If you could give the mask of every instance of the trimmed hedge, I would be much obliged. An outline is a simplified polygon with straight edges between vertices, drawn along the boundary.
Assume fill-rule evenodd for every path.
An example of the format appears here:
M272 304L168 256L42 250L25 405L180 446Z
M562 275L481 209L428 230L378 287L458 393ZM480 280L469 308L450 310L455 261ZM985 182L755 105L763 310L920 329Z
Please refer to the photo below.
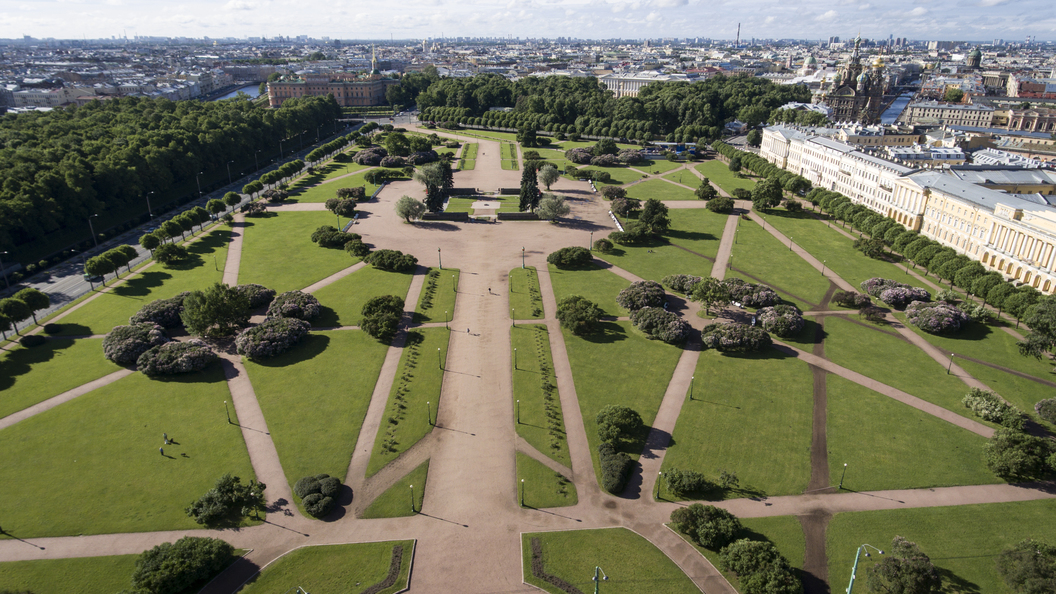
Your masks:
M593 261L593 257L590 251L582 247L575 246L562 248L548 255L547 262L560 268L579 267L585 266Z
M294 318L302 320L308 320L313 319L321 314L321 305L313 295L299 291L289 291L275 297L269 306L267 312L267 318Z
M256 309L270 304L275 299L276 291L258 284L245 284L236 286L235 289L247 297L250 309Z
M318 518L323 517L330 513L337 503L336 499L341 489L342 484L339 480L326 474L305 477L297 481L294 486L294 493L301 499L306 511L311 515Z
M603 441L598 447L599 459L602 471L602 485L605 490L613 494L620 494L625 486L634 463L626 453L617 451L613 444Z
M719 323L706 325L702 331L702 341L705 348L714 348L721 352L752 352L762 350L772 345L772 340L767 332L760 327L752 327L746 324L736 323L723 324Z
M150 376L168 375L197 372L202 370L219 359L216 353L205 343L198 339L193 339L187 342L171 342L148 349L137 360L137 368L144 374Z
M150 348L167 343L170 339L166 337L161 326L153 323L141 323L125 326L117 326L104 338L103 343L104 357L120 365L130 365L135 363L140 356Z
M417 265L417 259L413 256L397 250L385 249L373 251L362 259L377 269L396 272L404 272L414 270Z
M129 319L129 324L150 323L156 324L164 328L171 328L183 326L183 322L180 316L183 310L183 302L190 292L182 292L171 298L155 300L145 305Z
M275 356L287 351L306 337L311 327L308 322L295 318L272 318L255 327L249 328L241 332L235 339L235 343L238 354L254 359L260 359Z

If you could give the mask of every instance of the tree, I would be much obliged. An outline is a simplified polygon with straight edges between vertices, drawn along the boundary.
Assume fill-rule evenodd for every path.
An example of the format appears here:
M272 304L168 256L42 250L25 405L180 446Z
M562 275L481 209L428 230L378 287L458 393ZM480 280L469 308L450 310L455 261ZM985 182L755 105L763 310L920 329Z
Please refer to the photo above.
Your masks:
M86 259L84 267L85 272L91 276L99 276L103 277L103 283L105 287L105 275L115 271L115 267L112 261L102 255Z
M1002 551L997 558L997 570L1009 587L1019 594L1050 594L1056 591L1056 547L1046 542L1033 539L1026 539Z
M738 156L734 156L736 157L731 158L728 164L728 170L732 172L737 172L741 171L742 167L742 159Z
M146 233L139 240L139 244L145 249L149 250L153 255L153 250L157 248L161 244L161 240L153 233Z
M716 189L711 184L709 179L704 177L695 192L696 198L707 201L713 199L719 195Z
M748 132L746 139L746 143L750 146L758 147L761 143L762 137L762 133L757 129L753 129Z
M861 252L869 258L878 259L883 259L885 253L884 249L885 245L882 240L873 238L860 238L854 241L853 247Z
M248 323L249 315L249 300L246 294L234 287L221 283L216 283L203 291L193 291L184 300L180 316L188 332L197 336L219 337L232 335L241 327Z
M426 192L426 198L424 203L430 212L440 212L443 207L444 198L443 194L444 178L444 173L439 163L432 163L419 168L414 174L413 179L425 186Z
M406 136L400 132L391 132L386 136L385 143L386 149L390 155L399 156L406 156L410 154L410 145Z
M602 138L592 147L591 152L594 156L599 156L608 154L613 155L617 154L619 150L614 140L610 138Z
M204 583L224 569L234 557L234 547L223 540L204 537L184 537L173 543L164 543L144 552L137 558L131 580L135 590L155 594L175 594L184 591L197 584Z
M397 202L395 206L395 210L398 216L404 218L406 222L411 223L413 219L420 219L425 213L427 209L424 203L404 194Z
M356 200L351 198L346 198L344 199L330 199L325 204L327 209L340 217L348 218L350 219L354 217L356 212ZM332 205L330 201L334 201Z
M209 212L214 215L219 215L226 211L226 207L225 203L221 200L217 199L212 199L207 202L206 207Z
M540 199L536 172L534 168L526 165L522 172L519 197L519 210L522 212L533 210L537 207Z
M16 333L18 335L17 324L28 318L33 314L33 310L25 303L19 299L15 298L0 299L0 315L7 319L15 328Z
M1007 480L1028 480L1039 477L1052 469L1046 459L1056 451L1056 446L1048 439L1032 436L1014 428L999 427L984 447L984 458L989 469L996 475Z
M517 136L517 140L523 147L533 147L537 145L537 133L534 126L526 124L518 127Z
M569 329L576 335L591 333L604 313L597 305L585 298L577 295L573 295L562 299L558 304L557 318L559 319L561 326Z
M223 201L225 205L232 208L237 205L242 201L242 197L236 192L231 191L226 193L223 197Z
M1041 298L1027 309L1023 317L1024 321L1031 332L1024 341L1017 344L1021 355L1034 357L1040 360L1046 351L1052 350L1056 344L1056 296L1048 295Z
M782 188L775 179L768 178L759 182L751 192L751 198L755 209L760 211L775 207L779 205L782 197Z
M35 324L37 323L36 312L47 308L50 304L50 299L48 295L32 287L27 287L20 290L14 295L14 299L22 301L30 310Z
M596 416L597 431L599 439L606 442L615 442L622 439L631 439L641 430L644 424L640 414L635 410L625 406L615 405L606 405Z
M545 194L539 203L538 212L540 218L546 220L552 221L561 217L566 216L570 213L570 207L565 202L565 197L551 194Z
M671 513L670 519L677 530L684 533L700 545L713 550L718 550L728 545L742 528L738 518L726 510L712 506L696 503L686 507L680 507Z
M964 91L958 88L948 88L944 95L944 101L952 103L960 103L964 96Z
M609 185L611 186L605 186L601 191L603 198L610 201L618 199L626 198L626 189L619 186Z
M548 255L547 262L560 268L575 267L582 267L590 264L593 260L593 256L588 249L577 246L570 246L555 251Z
M703 279L695 285L691 296L692 300L701 302L705 306L706 314L710 316L710 309L713 307L724 307L730 303L731 299L728 287L725 283L720 280L713 277L708 277Z
M668 207L658 200L648 198L639 217L639 222L644 225L649 233L656 235L665 233L670 228L670 219L668 216Z
M185 246L172 243L167 243L158 247L154 253L154 259L161 264L166 265L188 258L190 254ZM90 270L88 274L94 274Z
M381 340L390 340L397 330L404 311L404 301L401 297L394 295L373 297L364 306L361 312L364 317L360 324L361 328L374 338Z
M723 214L728 214L732 212L735 205L733 199L723 196L719 196L708 201L707 205L707 209L713 212Z
M546 188L548 192L552 184L556 182L560 177L560 173L557 168L550 164L545 164L538 170L538 181L542 183Z
M240 478L226 473L216 481L213 487L184 511L199 524L214 525L230 520L236 517L240 519L245 516L246 511L262 509L266 501L264 495L265 485L254 480L250 480L247 484L242 484Z
M929 557L921 551L918 545L897 535L892 542L891 549L884 558L871 568L868 575L868 586L874 592L896 594L937 594L941 591L942 581L941 576Z

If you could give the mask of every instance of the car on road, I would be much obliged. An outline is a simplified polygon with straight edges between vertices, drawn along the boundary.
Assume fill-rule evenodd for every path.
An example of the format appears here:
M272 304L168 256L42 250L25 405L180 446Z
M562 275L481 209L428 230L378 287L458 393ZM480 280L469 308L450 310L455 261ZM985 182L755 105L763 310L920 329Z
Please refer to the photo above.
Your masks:
M99 275L92 275L85 273L83 277L85 281L94 283L98 283L103 281L103 277Z

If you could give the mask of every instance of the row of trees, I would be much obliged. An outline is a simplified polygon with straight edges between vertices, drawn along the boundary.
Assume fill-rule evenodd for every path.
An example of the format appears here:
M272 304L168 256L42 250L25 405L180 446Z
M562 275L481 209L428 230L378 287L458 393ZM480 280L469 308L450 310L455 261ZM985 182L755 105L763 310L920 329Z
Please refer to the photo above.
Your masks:
M81 106L7 117L0 120L0 248L18 251L74 227L81 228L88 216L99 212L107 222L122 222L142 215L147 193L155 192L155 203L171 194L173 186L193 187L200 173L223 172L233 155L251 155L260 149L270 153L282 139L335 122L341 111L333 96L289 100L277 109L268 109L248 101L199 102L129 97Z
M416 97L422 120L459 122L469 125L512 128L528 127L549 132L650 140L660 136L671 142L695 142L699 139L719 139L724 123L737 119L753 126L766 122L777 108L791 101L809 102L810 90L798 85L775 85L768 81L750 76L716 76L700 82L658 82L645 86L636 97L616 98L597 78L527 77L513 82L497 75L486 74L475 77L437 80ZM488 111L493 107L511 107L512 111Z

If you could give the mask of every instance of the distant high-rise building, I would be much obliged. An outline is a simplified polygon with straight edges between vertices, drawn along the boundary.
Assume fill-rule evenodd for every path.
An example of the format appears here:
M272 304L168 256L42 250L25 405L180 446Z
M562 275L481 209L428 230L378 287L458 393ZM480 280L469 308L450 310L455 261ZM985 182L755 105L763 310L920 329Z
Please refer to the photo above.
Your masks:
M839 43L840 39L838 36L833 36L829 38L829 44L831 45L837 43Z

